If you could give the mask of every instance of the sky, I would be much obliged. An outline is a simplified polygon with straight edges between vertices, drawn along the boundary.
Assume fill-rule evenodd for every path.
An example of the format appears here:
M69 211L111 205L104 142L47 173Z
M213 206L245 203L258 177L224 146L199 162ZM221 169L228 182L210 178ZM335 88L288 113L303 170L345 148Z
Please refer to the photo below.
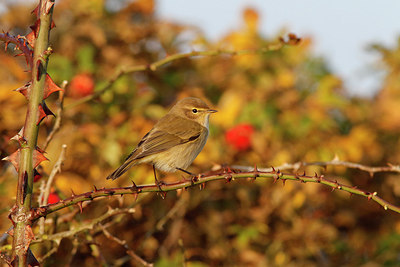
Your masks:
M400 33L400 0L337 0L333 1L321 0L211 0L192 1L184 0L159 0L157 10L158 14L163 18L179 22L192 24L202 28L208 38L216 40L230 31L240 28L242 19L241 12L246 7L253 7L259 12L261 20L260 34L273 37L283 28L300 36L311 37L314 43L313 50L315 55L322 56L326 59L332 71L337 74L344 80L346 89L352 94L367 96L373 95L379 87L383 74L377 63L379 58L379 54L367 49L370 44L377 43L392 47L396 44Z
M163 19L197 26L212 40L216 40L232 31L241 27L243 9L247 7L254 7L260 14L260 33L267 37L274 37L283 28L301 37L311 37L313 41L313 51L315 55L325 57L332 71L343 79L345 86L351 94L366 96L372 96L379 88L383 75L378 63L379 57L377 53L366 49L370 44L377 43L390 47L394 47L400 35L400 20L399 16L400 0L338 0L332 1L324 0L201 0L156 0L157 14ZM20 0L0 0L0 13L4 8L3 2L24 2ZM126 3L130 0L109 0L107 1Z

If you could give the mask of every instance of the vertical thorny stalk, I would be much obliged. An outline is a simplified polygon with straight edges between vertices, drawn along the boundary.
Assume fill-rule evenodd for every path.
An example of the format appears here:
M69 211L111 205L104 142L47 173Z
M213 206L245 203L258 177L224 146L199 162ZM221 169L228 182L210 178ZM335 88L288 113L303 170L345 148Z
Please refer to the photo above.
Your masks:
M34 11L37 16L36 27L33 31L35 37L33 59L31 67L31 85L27 95L28 99L28 107L24 126L22 134L19 138L21 146L19 158L18 183L16 201L16 205L10 215L10 217L14 224L13 243L13 253L12 257L14 266L28 266L29 245L34 236L31 229L31 204L33 187L34 169L37 161L38 153L42 154L37 148L37 142L38 130L40 119L40 108L45 109L43 101L48 58L51 52L49 45L49 34L52 22L52 16L54 0L40 0L38 6Z

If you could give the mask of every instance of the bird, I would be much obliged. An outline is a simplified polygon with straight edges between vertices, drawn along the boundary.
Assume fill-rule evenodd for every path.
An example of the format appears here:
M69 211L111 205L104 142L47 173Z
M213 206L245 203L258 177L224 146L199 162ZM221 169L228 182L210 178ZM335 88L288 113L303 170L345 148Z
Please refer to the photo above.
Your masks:
M156 183L158 183L156 173L156 169L164 172L174 173L178 170L186 173L192 175L192 173L186 170L205 146L209 133L209 118L211 114L218 111L210 108L203 100L193 97L186 97L175 104L164 117L162 117L144 137L140 141L135 149L128 156L120 167L119 167L106 178L114 180L118 178L133 166L144 163L153 165L153 170Z

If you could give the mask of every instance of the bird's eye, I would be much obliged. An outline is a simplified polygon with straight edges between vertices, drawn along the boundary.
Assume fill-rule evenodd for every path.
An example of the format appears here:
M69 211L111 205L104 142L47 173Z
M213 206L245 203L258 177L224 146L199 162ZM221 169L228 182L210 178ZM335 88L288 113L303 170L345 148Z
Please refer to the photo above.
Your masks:
M197 113L198 111L198 110L194 108L195 109L192 109L193 114L194 113Z

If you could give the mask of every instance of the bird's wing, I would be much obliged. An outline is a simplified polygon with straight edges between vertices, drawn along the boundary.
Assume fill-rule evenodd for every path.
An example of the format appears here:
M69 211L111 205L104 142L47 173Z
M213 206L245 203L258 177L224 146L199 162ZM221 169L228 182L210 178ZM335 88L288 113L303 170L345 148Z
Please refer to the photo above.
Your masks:
M167 116L163 118L165 123L160 124L160 122L147 134L143 138L138 145L136 149L130 156L134 156L134 159L138 159L157 153L167 150L175 146L183 144L194 141L200 137L207 129L199 124L195 122L183 118L177 117L171 117ZM185 127L182 127L182 123L184 123ZM163 125L161 127L158 125Z

